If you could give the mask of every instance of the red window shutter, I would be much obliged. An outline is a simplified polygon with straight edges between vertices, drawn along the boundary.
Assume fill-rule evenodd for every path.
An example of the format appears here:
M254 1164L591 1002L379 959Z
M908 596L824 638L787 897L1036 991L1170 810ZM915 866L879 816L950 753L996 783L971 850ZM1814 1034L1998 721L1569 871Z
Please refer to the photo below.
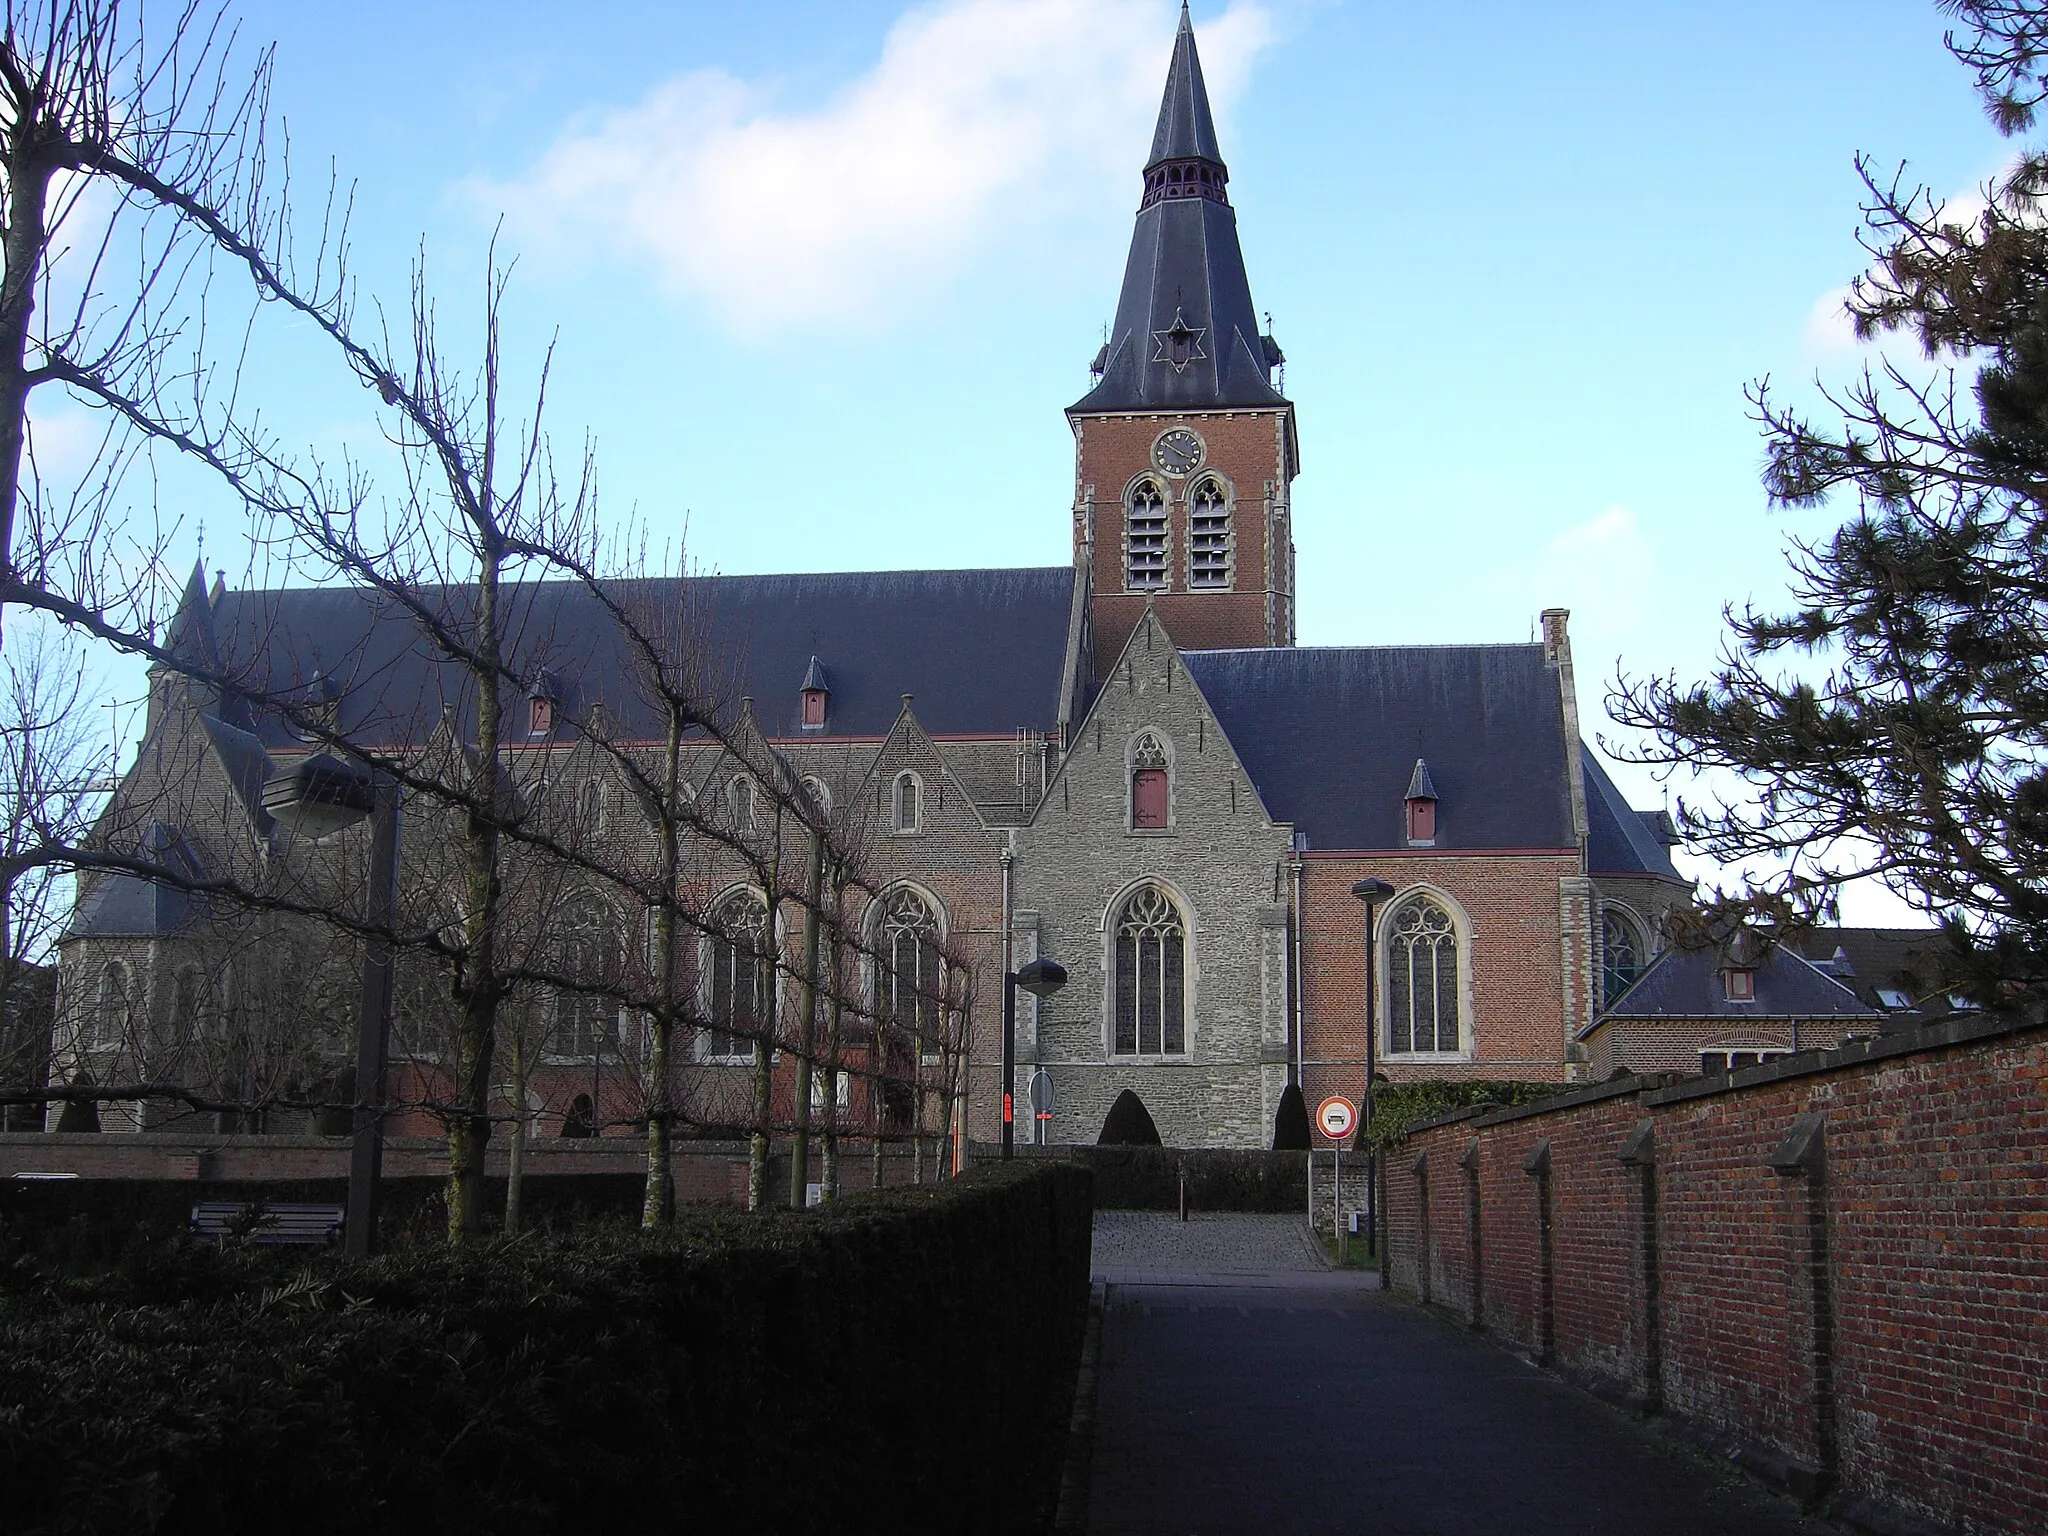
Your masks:
M1165 829L1168 824L1168 775L1163 769L1139 769L1134 772L1132 784L1132 826L1138 829Z

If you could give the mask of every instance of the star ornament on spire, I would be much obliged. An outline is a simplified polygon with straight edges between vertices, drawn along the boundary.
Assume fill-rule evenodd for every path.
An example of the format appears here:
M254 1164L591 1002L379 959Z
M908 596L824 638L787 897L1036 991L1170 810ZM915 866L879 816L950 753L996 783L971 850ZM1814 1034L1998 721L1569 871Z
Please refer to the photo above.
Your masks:
M1188 326L1181 312L1177 309L1171 327L1153 332L1158 348L1152 362L1169 364L1177 373L1184 372L1189 365L1209 357L1201 345L1208 328Z

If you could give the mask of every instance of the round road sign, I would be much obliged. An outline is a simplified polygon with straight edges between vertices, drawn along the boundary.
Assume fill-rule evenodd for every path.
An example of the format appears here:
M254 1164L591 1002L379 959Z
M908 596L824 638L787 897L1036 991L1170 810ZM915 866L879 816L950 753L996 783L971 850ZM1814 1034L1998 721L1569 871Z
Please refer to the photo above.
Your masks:
M1316 1124L1325 1137L1333 1141L1342 1141L1350 1135L1356 1120L1356 1110L1349 1100L1341 1096L1331 1096L1317 1105Z

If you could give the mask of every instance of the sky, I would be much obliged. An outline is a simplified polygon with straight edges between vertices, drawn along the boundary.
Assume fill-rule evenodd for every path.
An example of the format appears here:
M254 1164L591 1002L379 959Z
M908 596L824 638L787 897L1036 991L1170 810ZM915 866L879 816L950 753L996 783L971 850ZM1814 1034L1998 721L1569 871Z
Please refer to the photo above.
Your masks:
M245 43L276 43L275 109L287 124L299 187L351 182L360 291L400 312L418 255L457 339L478 314L489 253L513 260L505 349L526 385L552 345L546 421L567 453L594 445L604 519L637 519L719 572L1059 564L1070 559L1071 437L1060 411L1079 396L1114 303L1178 9L1177 0L783 0L555 5L513 0L357 0L345 9L253 0L235 9ZM1370 0L1207 0L1193 8L1255 298L1286 351L1304 464L1294 495L1304 644L1527 641L1541 607L1569 606L1587 734L1622 743L1600 703L1618 671L1703 676L1721 643L1723 606L1783 602L1785 539L1826 530L1842 509L1786 515L1766 507L1744 387L1766 377L1798 398L1863 366L1838 307L1858 268L1859 151L1946 196L1970 196L2010 156L1943 43L1932 0L1396 5ZM289 363L257 361L281 430L328 449L375 435L373 399L297 387ZM247 570L246 532L196 484L181 511L211 565ZM1617 768L1639 806L1700 789ZM1850 921L1895 921L1905 909L1876 892L1846 902Z

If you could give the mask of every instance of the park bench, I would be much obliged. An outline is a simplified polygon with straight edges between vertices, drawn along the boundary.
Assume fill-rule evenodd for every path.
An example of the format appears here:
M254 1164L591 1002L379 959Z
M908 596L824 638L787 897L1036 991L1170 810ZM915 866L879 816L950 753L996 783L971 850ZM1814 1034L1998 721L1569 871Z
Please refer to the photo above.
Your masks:
M192 1205L190 1228L201 1241L216 1242L246 1229L248 1240L256 1244L325 1246L341 1239L346 1208L338 1204L263 1202L253 1207L247 1202L202 1202ZM257 1213L253 1227L249 1225L252 1208Z

